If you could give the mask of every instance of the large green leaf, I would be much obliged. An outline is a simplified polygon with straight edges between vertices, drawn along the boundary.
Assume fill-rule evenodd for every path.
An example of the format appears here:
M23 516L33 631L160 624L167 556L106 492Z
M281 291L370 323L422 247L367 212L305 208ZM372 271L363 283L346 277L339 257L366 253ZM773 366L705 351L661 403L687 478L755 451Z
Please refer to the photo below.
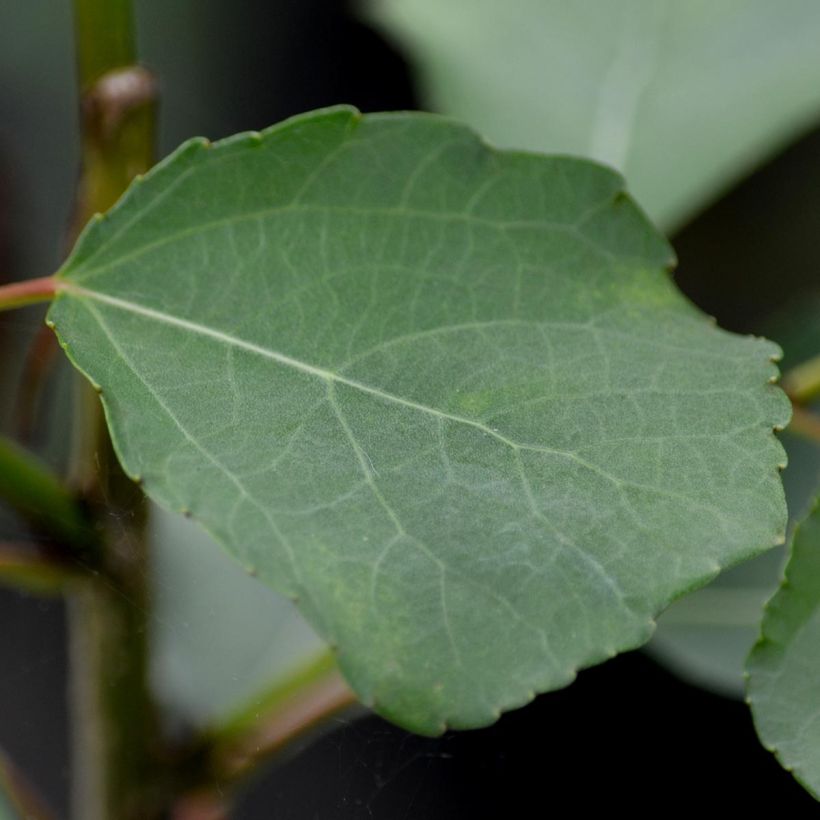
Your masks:
M820 800L820 725L817 718L820 707L818 680L820 676L820 605L820 499L812 512L797 530L783 581L778 591L766 607L760 640L750 655L747 667L749 675L748 694L759 735L766 746L777 754L780 761L811 792Z
M342 669L366 705L420 733L485 724L539 692L567 684L578 669L647 640L655 614L674 597L782 539L786 513L778 472L785 455L771 432L789 418L789 403L774 385L776 345L720 331L677 292L668 275L672 252L628 198L618 175L589 161L493 151L465 127L427 115L362 115L334 108L210 146L202 139L187 143L127 194L114 211L86 231L64 268L50 319L74 362L99 387L123 466L163 505L190 513L254 573L294 599L317 630L337 648Z
M640 202L666 227L677 226L771 152L817 121L820 110L820 4L813 0L720 0L571 0L370 0L366 8L406 46L416 62L427 99L441 111L462 118L504 146L593 156L623 171Z

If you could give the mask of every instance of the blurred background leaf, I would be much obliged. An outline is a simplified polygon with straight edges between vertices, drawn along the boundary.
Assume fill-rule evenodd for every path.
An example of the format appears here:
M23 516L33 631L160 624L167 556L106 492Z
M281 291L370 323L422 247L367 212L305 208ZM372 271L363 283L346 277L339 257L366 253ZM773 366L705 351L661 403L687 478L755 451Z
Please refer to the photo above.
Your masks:
M424 99L436 109L464 120L501 146L591 156L624 172L630 191L656 221L667 230L678 227L762 159L814 123L820 103L820 6L812 0L786 0L775 5L767 0L622 0L603 3L596 0L514 0L504 3L488 0L372 0L368 7L379 22L406 47L418 68Z

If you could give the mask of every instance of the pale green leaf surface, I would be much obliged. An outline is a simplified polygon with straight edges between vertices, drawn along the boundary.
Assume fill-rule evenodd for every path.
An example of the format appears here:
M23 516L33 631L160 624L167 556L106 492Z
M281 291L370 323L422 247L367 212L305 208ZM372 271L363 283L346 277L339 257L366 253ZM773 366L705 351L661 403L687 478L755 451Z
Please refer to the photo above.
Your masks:
M781 586L766 607L762 628L762 636L749 657L747 668L749 675L748 694L758 732L763 742L810 792L820 799L820 695L817 690L820 672L820 506L817 502L813 511L797 529Z
M813 0L685 0L506 0L370 0L364 8L404 45L418 70L425 98L441 112L461 118L503 146L587 155L612 165L624 173L636 198L666 229L678 226L768 155L814 123L820 114L820 4Z
M360 115L348 109L334 109L293 119L260 135L240 135L210 147L201 139L188 143L132 189L106 219L90 226L61 272L62 288L49 316L74 362L100 387L116 447L126 468L165 507L187 511L258 576L295 600L319 634L337 648L341 667L364 703L417 732L482 725L540 692L567 684L579 669L648 640L656 613L678 595L706 581L721 568L764 550L783 537L785 507L778 472L785 455L771 431L788 421L789 403L774 385L776 345L722 332L679 295L667 273L672 252L625 194L620 176L587 160L495 152L464 127L429 115Z

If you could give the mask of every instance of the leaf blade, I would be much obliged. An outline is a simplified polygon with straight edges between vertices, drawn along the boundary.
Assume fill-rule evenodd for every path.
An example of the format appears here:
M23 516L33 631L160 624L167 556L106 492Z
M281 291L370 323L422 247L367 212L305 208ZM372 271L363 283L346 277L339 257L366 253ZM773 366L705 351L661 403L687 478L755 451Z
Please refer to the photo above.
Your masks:
M811 512L796 529L789 559L781 585L764 609L762 634L747 660L748 689L747 694L759 736L764 744L809 792L820 800L820 741L814 717L817 710L813 671L817 663L816 640L818 633L818 611L820 600L820 502L816 501Z
M314 628L337 648L342 669L364 702L409 728L426 733L484 724L539 692L567 684L578 669L647 640L655 613L671 599L779 539L786 516L777 470L784 457L770 430L786 423L789 405L772 382L777 346L720 332L679 295L666 274L672 252L623 191L618 175L587 161L493 151L461 125L425 115L359 115L346 108L302 116L259 135L240 135L207 150L202 142L188 143L127 195L106 220L90 227L60 274L63 288L49 315L75 364L100 386L114 441L125 467L160 504L188 512L264 580L298 601Z

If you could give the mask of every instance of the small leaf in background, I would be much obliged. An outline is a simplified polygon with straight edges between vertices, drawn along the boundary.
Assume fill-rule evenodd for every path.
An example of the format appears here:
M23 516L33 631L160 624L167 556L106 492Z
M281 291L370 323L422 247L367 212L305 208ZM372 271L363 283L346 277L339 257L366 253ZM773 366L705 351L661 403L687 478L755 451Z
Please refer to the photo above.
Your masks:
M766 607L762 628L762 637L751 653L747 666L749 676L748 695L760 739L814 796L820 798L820 686L820 655L817 650L820 645L820 501L813 511L797 529L781 586Z
M669 276L671 249L630 200L618 175L589 161L494 151L463 126L428 115L359 115L348 108L297 117L262 134L239 135L210 147L201 139L187 143L131 190L106 218L91 225L60 272L61 292L48 315L73 361L101 389L115 445L128 473L141 479L148 494L170 509L189 512L258 577L294 599L320 635L337 648L341 668L363 701L402 725L423 733L483 725L539 692L566 685L578 669L647 641L657 611L728 566L765 550L784 537L785 507L779 474L785 454L771 432L789 419L789 402L775 386L777 345L720 331L677 292Z
M371 0L364 8L407 48L418 69L427 100L441 112L465 120L502 146L589 156L610 164L625 174L638 200L665 229L676 228L751 168L816 122L820 105L820 6L813 0L724 0L720 2L661 0L507 0Z

